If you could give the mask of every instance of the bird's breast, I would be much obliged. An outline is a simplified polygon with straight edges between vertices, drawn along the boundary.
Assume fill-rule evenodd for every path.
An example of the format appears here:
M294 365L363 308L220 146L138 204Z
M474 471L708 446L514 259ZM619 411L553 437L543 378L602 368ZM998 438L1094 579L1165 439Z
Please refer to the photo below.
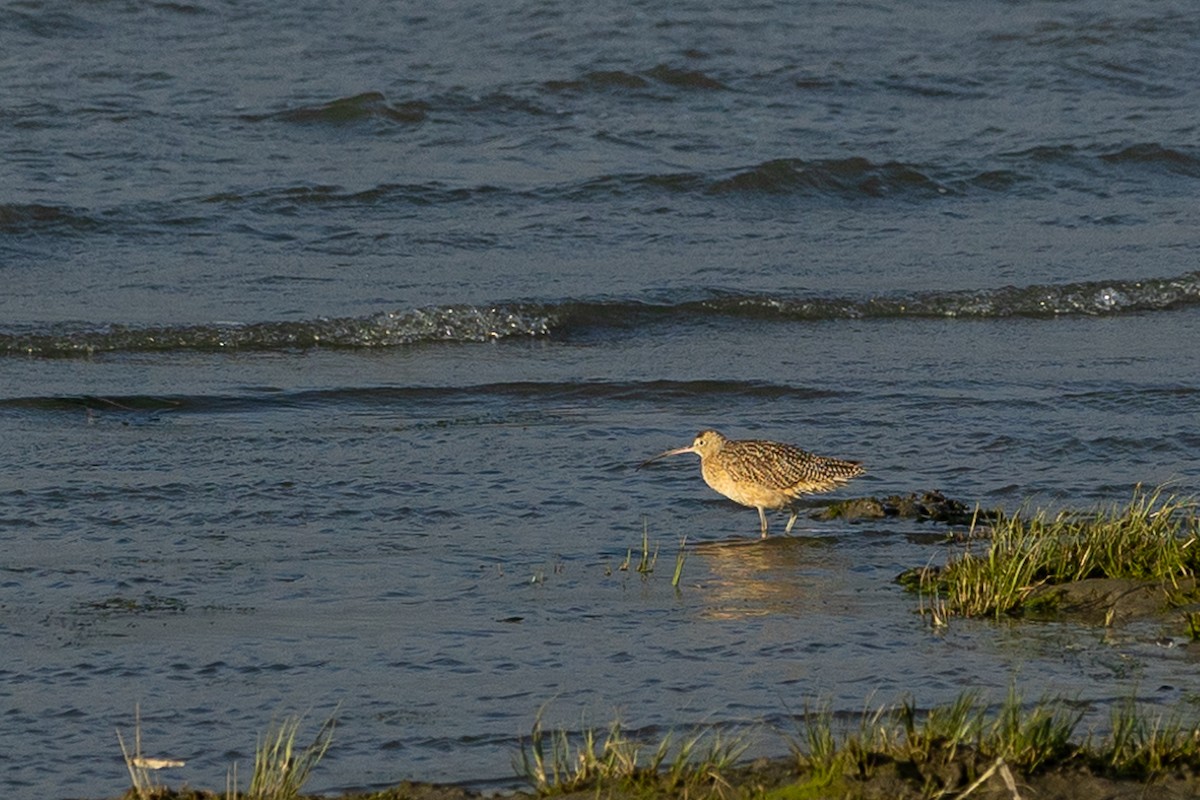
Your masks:
M792 499L781 490L767 486L753 480L739 479L731 475L729 471L711 463L702 463L701 467L702 475L706 483L714 490L728 498L744 506L770 508L781 508L788 505Z

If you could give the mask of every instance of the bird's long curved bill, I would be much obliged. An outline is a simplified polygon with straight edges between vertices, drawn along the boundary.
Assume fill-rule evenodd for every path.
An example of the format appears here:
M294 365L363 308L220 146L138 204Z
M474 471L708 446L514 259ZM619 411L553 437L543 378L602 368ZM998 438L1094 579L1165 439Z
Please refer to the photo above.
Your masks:
M694 446L687 446L666 451L650 458L642 462L636 469L640 469L650 463L665 457L675 455L687 453L695 453Z

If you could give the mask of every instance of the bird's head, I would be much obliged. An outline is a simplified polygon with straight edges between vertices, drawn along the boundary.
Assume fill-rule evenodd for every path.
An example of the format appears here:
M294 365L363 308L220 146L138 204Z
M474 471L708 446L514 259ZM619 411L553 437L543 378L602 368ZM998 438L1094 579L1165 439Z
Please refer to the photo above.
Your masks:
M647 464L664 457L688 453L694 453L700 456L702 460L720 450L727 440L722 434L714 430L704 430L697 435L691 445L666 451L650 458L640 464L639 469Z

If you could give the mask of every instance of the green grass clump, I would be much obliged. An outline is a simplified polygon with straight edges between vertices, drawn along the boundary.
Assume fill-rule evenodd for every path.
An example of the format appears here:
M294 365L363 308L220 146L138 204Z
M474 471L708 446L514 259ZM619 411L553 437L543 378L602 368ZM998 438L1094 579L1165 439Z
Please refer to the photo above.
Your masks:
M1060 700L1043 699L1026 712L1015 688L1011 687L994 720L985 729L980 745L982 750L1028 772L1036 771L1046 764L1068 760L1074 751L1071 739L1083 715L1082 709L1072 707Z
M646 578L653 574L657 563L659 547L656 543L651 550L648 531L648 523L644 523L640 554L635 554L634 548L628 548L626 558L616 569L622 572L635 571ZM676 555L674 568L671 581L672 588L678 589L681 581L683 568L687 557L686 550L687 536L681 539ZM606 570L606 574L611 574L611 570Z
M1081 703L1046 697L1030 705L1012 687L1002 701L990 705L978 691L966 691L951 703L922 710L911 700L863 712L859 720L840 723L826 705L803 713L795 733L784 738L793 756L771 768L762 759L753 766L737 764L745 745L710 731L677 741L670 733L657 744L631 739L616 721L604 734L590 729L572 738L564 731L544 732L540 712L514 766L538 794L656 799L660 798L802 800L880 796L881 789L906 798L965 798L986 783L1002 780L1010 788L1050 771L1066 769L1090 775L1145 784L1173 775L1200 772L1200 720L1186 722L1179 712L1159 717L1140 709L1132 698L1112 709L1109 733L1077 736L1084 711Z
M1137 777L1145 775L1156 776L1176 767L1194 767L1200 759L1200 726L1185 724L1178 710L1169 715L1148 716L1138 710L1134 701L1130 699L1113 709L1111 716L1112 733L1106 748L1100 755L1105 765L1116 774Z
M310 744L302 748L297 748L296 739L302 720L300 716L291 716L272 726L257 743L254 768L246 797L255 800L292 800L298 797L311 772L324 755L332 740L334 721L332 717L324 723Z
M1044 699L1027 710L1017 692L1013 689L995 711L990 709L977 691L964 692L954 702L922 711L909 699L890 709L884 708L863 715L857 731L844 734L839 740L827 710L805 717L802 738L792 740L791 747L799 772L809 775L812 787L828 786L847 776L869 776L882 763L906 762L940 765L949 764L966 753L987 761L1002 759L1012 767L1032 772L1048 763L1060 761L1074 752L1070 742L1083 713L1058 700Z
M654 746L628 736L616 720L603 735L592 728L585 729L575 744L564 730L547 732L543 729L539 710L528 741L523 741L513 768L541 795L561 794L584 789L593 790L597 793L612 791L662 792L667 796L709 796L714 787L728 787L723 774L738 761L746 747L740 740L723 737L717 731L704 731L678 740L670 733Z
M302 720L300 716L292 716L268 728L267 733L259 738L256 748L254 768L249 787L244 796L238 793L236 762L228 771L224 800L295 800L315 767L330 746L334 727L334 717L329 718L321 727L311 743L303 748L297 747L296 740ZM179 796L152 778L151 771L167 768L184 766L184 762L172 759L153 758L142 755L140 709L135 709L135 728L133 749L128 748L118 729L117 736L131 780L131 788L126 796L139 800L154 800Z
M1146 714L1131 699L1112 710L1110 732L1102 737L1075 738L1084 711L1077 704L1047 697L1028 707L1013 688L1002 702L991 709L976 691L965 692L950 704L921 711L910 701L863 714L857 729L837 731L828 709L805 715L801 735L790 741L798 779L765 793L770 800L793 800L859 796L852 786L890 769L909 775L918 785L916 795L926 797L965 796L964 782L971 782L970 791L997 772L1010 782L1014 770L1027 777L1048 769L1074 765L1100 775L1151 783L1174 770L1194 771L1200 767L1200 721L1186 724L1179 713L1165 717Z
M1145 491L1139 485L1128 504L1085 514L1062 512L1052 516L1042 510L1027 518L1019 514L994 521L989 547L981 555L970 546L939 570L922 570L914 583L923 596L936 596L948 614L998 617L1023 611L1032 593L1041 585L1066 583L1091 578L1121 578L1160 582L1171 585L1200 571L1200 524L1194 503L1163 495L1162 490Z
M648 534L648 524L644 522L644 527L642 540L641 553L636 564L633 564L634 553L633 548L629 548L624 562L617 568L621 571L628 571L631 567L640 574L644 576L653 573L656 565L659 551L657 543L651 551Z

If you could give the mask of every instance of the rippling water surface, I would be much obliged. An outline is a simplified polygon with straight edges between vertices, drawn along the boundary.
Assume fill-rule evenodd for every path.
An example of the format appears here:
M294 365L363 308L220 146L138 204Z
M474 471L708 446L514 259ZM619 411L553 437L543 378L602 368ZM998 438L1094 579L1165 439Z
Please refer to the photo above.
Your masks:
M146 750L188 762L163 780L218 789L233 761L247 773L256 735L289 711L339 717L334 745L309 785L316 792L388 786L407 778L505 786L519 741L544 703L546 724L576 729L613 720L649 734L708 723L750 733L757 752L782 752L791 715L820 698L842 713L911 695L920 706L946 701L967 688L1059 693L1090 702L1097 717L1133 691L1147 704L1192 703L1196 654L1145 625L1108 633L1074 625L965 623L933 636L894 576L948 555L937 528L910 521L800 523L792 536L758 540L756 515L708 491L692 458L634 471L640 461L711 427L865 461L870 471L838 495L939 490L972 504L1082 506L1123 502L1138 482L1200 491L1200 301L1197 126L1200 20L1189 3L1163 2L652 4L484 4L57 3L28 0L0 8L5 99L0 111L0 620L4 796L117 796L128 784L113 728L129 731L139 707ZM650 577L619 568L645 536L660 558ZM677 592L668 577L686 535L683 581Z

